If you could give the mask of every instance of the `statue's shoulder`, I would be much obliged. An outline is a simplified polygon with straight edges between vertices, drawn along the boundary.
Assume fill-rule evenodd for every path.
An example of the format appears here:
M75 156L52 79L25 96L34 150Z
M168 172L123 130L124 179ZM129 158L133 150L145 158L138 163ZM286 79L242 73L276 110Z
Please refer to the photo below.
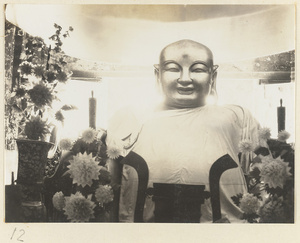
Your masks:
M239 116L242 116L245 112L246 111L248 110L243 107L238 105L232 104L226 104L228 105L224 105L223 108L228 110L234 113Z
M251 125L258 128L260 127L260 125L257 119L253 115L250 110L244 107L237 105L226 105L224 107L234 113L234 114L240 122L242 127L247 127Z
M232 104L227 104L229 105L224 105L223 108L224 109L228 112L232 114L238 122L239 123L242 125L247 117L251 117L252 116L249 110L248 109L238 105Z
M108 122L108 126L107 130L108 134L115 134L113 135L120 138L124 138L131 134L134 129L135 131L136 127L138 127L140 122L139 121L138 117L135 111L132 107L128 106L122 108L115 112Z

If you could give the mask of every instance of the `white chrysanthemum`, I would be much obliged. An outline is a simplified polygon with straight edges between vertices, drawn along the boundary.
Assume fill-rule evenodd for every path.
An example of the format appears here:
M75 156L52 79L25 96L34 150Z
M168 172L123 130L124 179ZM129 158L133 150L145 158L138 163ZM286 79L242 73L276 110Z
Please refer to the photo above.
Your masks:
M123 146L122 142L116 143L118 142L113 142L107 145L107 156L111 159L116 159L121 155L123 150Z
M62 211L65 206L65 199L64 194L60 191L61 192L57 192L54 194L52 199L53 205L57 210Z
M92 128L89 128L85 130L82 134L82 140L87 143L91 143L95 140L97 136L97 132Z
M66 197L66 204L63 210L65 211L64 214L67 215L67 219L71 220L71 222L87 222L92 218L94 218L94 210L95 206L96 206L94 202L92 202L90 198L86 198L79 192L74 193L76 194L71 194L71 196L70 197Z
M19 70L21 73L22 74L28 75L32 74L34 66L31 62L25 61L23 61L19 66Z
M290 134L286 131L282 130L284 131L280 131L278 134L278 140L282 142L285 142L290 136Z
M286 221L286 213L284 209L283 202L283 197L277 197L276 195L272 197L270 197L268 198L260 209L259 212L260 218L260 222L265 223L285 223Z
M252 194L248 193L244 194L240 201L240 209L246 214L252 214L257 213L260 207L260 203L257 197Z
M72 146L72 144L73 144L71 139L65 138L63 139L61 139L59 143L59 147L63 150L71 150Z
M249 140L244 140L240 141L240 142L238 146L239 146L239 151L243 153L251 152L254 151L254 147L253 143Z
M272 155L269 155L265 156L261 156L261 160L262 164L264 164L269 163L274 161L274 157L273 159Z
M98 180L98 176L100 175L100 169L103 167L99 165L97 161L95 161L95 157L92 157L92 154L87 154L86 152L83 154L79 153L70 160L70 165L68 165L69 171L68 171L73 179L73 184L83 185L81 186L84 187L87 185L91 186L93 182L93 180Z
M108 203L112 201L113 201L114 196L113 191L111 186L107 185L98 185L100 186L96 189L95 194L96 199L100 204L102 207L104 203Z
M270 128L265 127L263 128L262 128L258 130L258 134L259 138L263 140L267 140L271 138L271 132Z
M267 184L270 188L274 188L278 187L283 188L284 185L287 178L291 176L290 169L291 169L286 162L279 158L276 158L269 162L263 161L263 163L260 174L261 178L261 182L262 181Z

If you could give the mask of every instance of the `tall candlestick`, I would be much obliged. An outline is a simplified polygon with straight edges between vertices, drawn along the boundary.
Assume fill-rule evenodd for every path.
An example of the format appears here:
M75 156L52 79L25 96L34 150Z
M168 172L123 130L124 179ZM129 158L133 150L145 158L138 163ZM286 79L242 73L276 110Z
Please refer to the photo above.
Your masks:
M282 99L280 99L280 107L277 107L277 111L278 125L278 132L283 131L281 130L285 130L285 107L282 106Z
M15 184L14 177L14 172L11 172L11 185L14 185Z
M96 98L93 97L93 90L91 93L92 97L90 98L89 99L89 127L96 129L96 109L97 103Z

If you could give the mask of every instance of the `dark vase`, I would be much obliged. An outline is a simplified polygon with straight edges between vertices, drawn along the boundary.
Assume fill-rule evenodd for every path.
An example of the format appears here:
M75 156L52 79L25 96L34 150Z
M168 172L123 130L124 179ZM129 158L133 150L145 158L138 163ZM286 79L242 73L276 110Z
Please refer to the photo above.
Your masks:
M47 161L48 152L53 145L52 143L42 141L21 139L17 139L16 141L18 149L18 163L17 186L20 193L20 198L23 215L22 216L22 221L29 222L40 222L45 220L45 206L44 206L42 193L43 187L43 182L45 174L45 168Z
M16 141L18 148L18 167L17 184L39 184L43 182L45 171L45 167L47 162L47 158L48 152L53 145L52 143L42 141L32 140L26 140L18 139Z

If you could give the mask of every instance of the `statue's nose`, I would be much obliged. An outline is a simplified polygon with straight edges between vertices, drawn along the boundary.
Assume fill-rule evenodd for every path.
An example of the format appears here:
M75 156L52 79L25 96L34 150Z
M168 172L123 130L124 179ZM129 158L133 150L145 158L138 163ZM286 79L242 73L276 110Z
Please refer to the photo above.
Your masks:
M190 76L190 72L189 69L183 69L181 72L180 78L178 80L179 83L182 84L187 84L192 82L192 80Z

